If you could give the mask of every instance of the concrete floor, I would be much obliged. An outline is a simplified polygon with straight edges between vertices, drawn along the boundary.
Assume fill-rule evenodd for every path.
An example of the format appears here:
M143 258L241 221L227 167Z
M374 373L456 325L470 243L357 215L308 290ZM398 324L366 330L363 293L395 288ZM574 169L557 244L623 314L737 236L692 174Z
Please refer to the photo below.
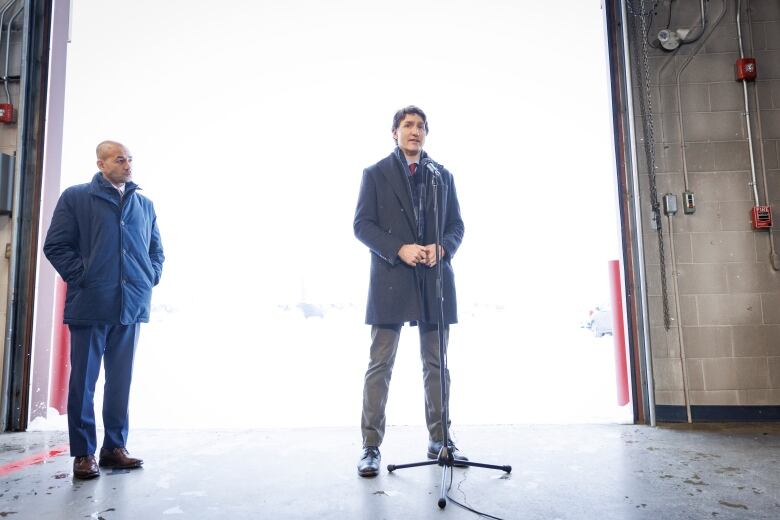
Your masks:
M146 459L142 470L104 472L96 481L73 481L71 474L72 459L65 454L0 477L0 518L25 519L153 519L158 518L299 519L470 519L479 517L450 503L443 511L436 507L441 470L438 466L404 469L388 475L385 466L424 459L426 435L422 427L391 427L383 447L383 472L375 479L360 479L354 472L360 445L354 428L224 431L132 430L129 451ZM506 519L780 519L780 423L650 427L626 425L538 425L459 427L456 432L459 446L475 461L513 465L512 475L480 468L455 469L451 496L482 511ZM0 435L0 467L68 441L65 432L30 432Z

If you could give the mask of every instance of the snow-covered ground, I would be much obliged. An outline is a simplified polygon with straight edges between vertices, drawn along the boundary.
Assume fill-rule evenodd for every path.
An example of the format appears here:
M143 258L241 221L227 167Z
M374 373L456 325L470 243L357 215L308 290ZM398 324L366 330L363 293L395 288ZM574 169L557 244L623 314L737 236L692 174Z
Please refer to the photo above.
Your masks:
M307 318L301 306L289 305L258 309L255 317L214 311L210 316L194 316L159 308L150 324L144 325L136 359L131 404L131 426L157 428L242 428L275 426L296 427L359 425L363 375L367 361L370 328L363 324L363 308L356 306L320 306ZM461 313L461 323L452 327L448 359L452 376L451 415L454 424L490 424L600 422L630 422L630 406L617 407L612 337L595 338L574 319L548 323L539 315L533 321L518 315L513 308L472 307ZM389 424L423 424L422 380L416 329L406 328L402 334L387 409ZM48 418L34 420L30 429L66 428L65 417L50 409ZM95 400L99 416L102 376Z

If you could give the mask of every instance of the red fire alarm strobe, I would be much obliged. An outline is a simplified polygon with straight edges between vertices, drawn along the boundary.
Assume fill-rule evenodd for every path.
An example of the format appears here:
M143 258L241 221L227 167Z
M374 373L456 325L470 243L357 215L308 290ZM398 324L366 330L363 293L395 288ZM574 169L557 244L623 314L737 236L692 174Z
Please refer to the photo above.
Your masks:
M752 81L756 79L757 75L757 66L755 58L739 58L736 63L736 79L739 81Z
M752 208L751 217L752 224L754 229L767 229L772 227L771 211L770 206L756 206Z
M0 123L12 123L14 120L14 109L12 104L6 103L0 103Z

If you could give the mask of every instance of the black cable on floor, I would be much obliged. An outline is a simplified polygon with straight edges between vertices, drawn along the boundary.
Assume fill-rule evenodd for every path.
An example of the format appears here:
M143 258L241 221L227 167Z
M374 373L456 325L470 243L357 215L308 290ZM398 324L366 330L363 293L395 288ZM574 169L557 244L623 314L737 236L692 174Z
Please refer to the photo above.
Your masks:
M451 489L453 481L453 468L454 467L450 466L450 480L449 485L447 489L446 496L449 500L458 506L479 516L496 520L504 520L498 517L479 511L459 502L450 496L449 492Z

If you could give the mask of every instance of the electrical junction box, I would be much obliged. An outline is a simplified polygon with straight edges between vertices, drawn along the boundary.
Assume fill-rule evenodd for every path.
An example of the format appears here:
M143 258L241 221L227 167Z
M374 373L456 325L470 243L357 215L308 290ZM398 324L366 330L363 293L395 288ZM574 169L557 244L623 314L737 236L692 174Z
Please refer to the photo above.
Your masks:
M751 221L754 229L768 229L772 227L771 211L770 206L754 206L751 211Z
M0 103L0 123L10 123L14 122L14 108L12 104L6 103Z
M683 194L683 206L684 214L691 214L695 213L695 200L694 193L690 191L684 191Z
M666 193L663 198L663 205L664 211L666 215L674 215L678 212L677 205L677 196L671 193Z
M757 66L755 58L739 58L736 63L736 79L739 81L752 81L756 79L757 75Z

